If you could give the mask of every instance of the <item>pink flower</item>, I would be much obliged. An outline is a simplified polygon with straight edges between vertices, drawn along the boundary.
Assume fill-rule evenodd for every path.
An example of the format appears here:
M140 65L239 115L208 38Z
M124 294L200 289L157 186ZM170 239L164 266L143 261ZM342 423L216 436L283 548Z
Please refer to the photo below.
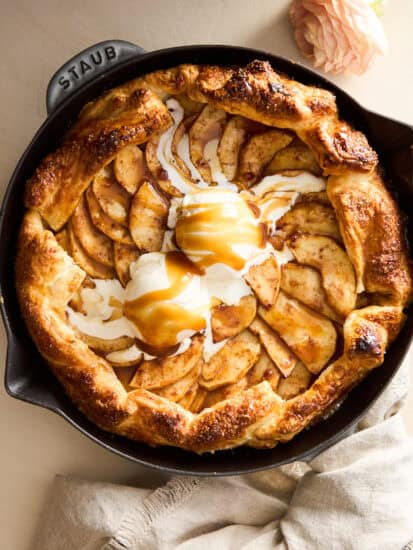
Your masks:
M369 4L368 0L293 0L290 9L290 15L294 29L294 36L299 48L304 56L312 60L315 67L332 73L349 72L360 74L365 72L375 54L384 54L387 50L387 41L379 19Z

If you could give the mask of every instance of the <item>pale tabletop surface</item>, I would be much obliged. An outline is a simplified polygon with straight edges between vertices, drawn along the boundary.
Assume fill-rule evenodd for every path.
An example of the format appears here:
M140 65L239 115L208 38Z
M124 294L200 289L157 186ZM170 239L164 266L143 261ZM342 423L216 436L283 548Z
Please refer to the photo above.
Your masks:
M191 43L217 43L249 46L275 53L303 62L294 44L287 16L287 0L212 0L206 1L126 0L115 3L111 0L87 1L73 0L69 2L15 0L11 3L3 0L1 4L0 33L0 50L3 54L0 69L0 103L2 107L0 142L0 182L2 195L18 158L45 117L45 90L49 79L57 67L85 47L105 39L118 38L134 42L149 50ZM2 536L2 547L15 550L28 549L52 480L56 472L96 480L147 484L156 482L155 474L107 452L90 441L54 414L12 399L0 389L1 466L0 529ZM413 104L411 94L413 85L412 42L409 38L413 28L413 1L400 0L387 3L384 24L391 48L386 57L379 59L364 77L341 77L333 79L363 104L381 113L413 124ZM413 396L404 411L409 430L413 434ZM0 335L1 365L4 361L6 344L3 329Z

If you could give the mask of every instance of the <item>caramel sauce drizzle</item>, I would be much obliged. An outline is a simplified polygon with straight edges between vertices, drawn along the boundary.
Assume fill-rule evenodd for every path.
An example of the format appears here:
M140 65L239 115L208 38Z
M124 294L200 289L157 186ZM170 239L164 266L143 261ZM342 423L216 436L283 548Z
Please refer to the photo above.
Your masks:
M245 258L237 254L233 249L233 245L250 245L261 248L265 246L262 231L258 226L251 222L245 221L245 213L243 207L248 208L247 204L227 203L208 203L188 205L186 209L187 215L178 218L176 226L176 240L180 248L186 251L191 251L191 255L196 256L198 252L209 251L193 261L202 271L215 263L223 263L237 270L242 269L246 262Z
M205 328L206 322L201 312L189 311L181 306L170 301L183 292L195 275L199 275L199 269L181 252L173 251L167 253L165 257L165 266L169 283L169 288L149 292L134 300L126 302L124 306L124 314L139 330L143 339L150 348L153 355L162 355L162 351L169 349L177 343L177 336L181 331L190 330L197 332Z

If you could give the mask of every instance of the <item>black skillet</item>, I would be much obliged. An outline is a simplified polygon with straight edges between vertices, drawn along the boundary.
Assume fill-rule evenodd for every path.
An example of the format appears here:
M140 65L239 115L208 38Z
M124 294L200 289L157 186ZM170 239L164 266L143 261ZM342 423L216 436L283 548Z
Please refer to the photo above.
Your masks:
M55 411L90 438L109 450L138 463L172 473L204 475L230 475L256 471L299 460L309 460L350 433L388 384L398 369L411 341L413 332L413 312L409 312L407 321L395 344L388 350L384 364L369 374L367 378L351 392L337 412L326 420L300 434L289 443L280 445L272 450L258 450L243 448L201 456L170 447L155 448L104 432L87 420L71 403L31 341L20 315L14 285L13 272L17 233L23 214L22 194L25 182L43 157L55 148L83 105L103 91L142 74L183 63L244 65L254 59L269 60L274 68L304 83L324 87L335 93L342 117L367 135L373 147L378 151L390 185L408 219L409 242L413 242L413 128L371 112L361 106L344 92L317 74L293 62L266 52L238 47L214 45L178 47L147 53L141 48L126 42L113 40L100 43L85 50L66 63L52 78L47 90L47 118L22 156L12 176L4 198L0 222L0 306L8 338L8 347L5 376L5 387L10 396Z

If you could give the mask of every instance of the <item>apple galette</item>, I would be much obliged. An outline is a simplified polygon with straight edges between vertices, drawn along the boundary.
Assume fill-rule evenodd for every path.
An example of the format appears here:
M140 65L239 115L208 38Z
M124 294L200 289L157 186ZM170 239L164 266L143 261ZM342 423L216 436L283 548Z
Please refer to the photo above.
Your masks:
M369 371L383 363L385 352L403 325L403 309L410 299L411 283L401 215L382 178L376 155L363 135L339 118L334 96L324 89L306 86L275 72L267 62L255 61L244 68L186 65L149 74L117 87L85 106L59 147L44 159L26 186L25 201L27 209L20 232L16 268L16 284L22 313L35 344L78 408L103 429L154 445L172 445L200 453L239 446L268 447L287 440L329 412Z

